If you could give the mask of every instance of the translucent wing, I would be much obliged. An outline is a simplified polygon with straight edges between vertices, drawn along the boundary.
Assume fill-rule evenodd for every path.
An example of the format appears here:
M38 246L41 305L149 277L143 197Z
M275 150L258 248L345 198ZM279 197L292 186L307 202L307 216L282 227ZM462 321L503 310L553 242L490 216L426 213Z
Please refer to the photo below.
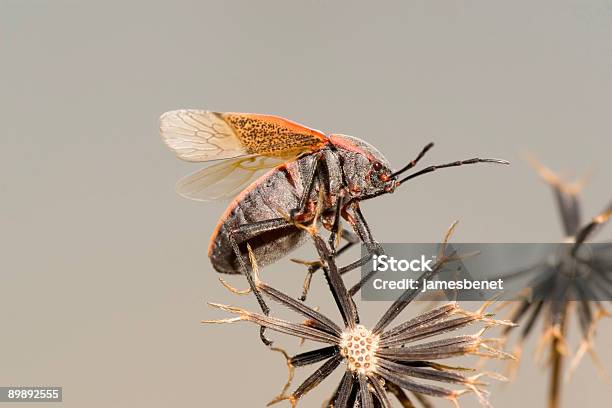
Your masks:
M306 151L318 150L328 142L326 136L318 131L279 117L268 115L237 113L219 113L200 110L175 110L163 114L160 119L160 132L165 143L183 160L199 162L240 157L252 155L280 156L290 153L295 154Z
M271 169L281 164L293 159L294 158L286 155L277 157L267 156L261 156L241 157L225 161L200 170L180 180L177 184L177 192L181 195L187 198L200 201L205 201L226 198L232 198L239 194L243 189L266 171Z
M167 146L176 153L178 157L184 160L198 162L236 157L248 154L235 132L225 120L215 113L198 110L175 110L163 114L160 118L160 131L163 139Z

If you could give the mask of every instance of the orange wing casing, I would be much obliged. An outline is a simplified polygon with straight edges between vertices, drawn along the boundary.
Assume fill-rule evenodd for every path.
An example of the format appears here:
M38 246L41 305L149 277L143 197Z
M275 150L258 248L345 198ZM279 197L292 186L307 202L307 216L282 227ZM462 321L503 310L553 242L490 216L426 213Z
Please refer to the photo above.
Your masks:
M251 155L284 156L291 154L318 150L328 143L327 137L321 132L277 116L245 113L221 113L188 109L165 112L160 119L160 132L165 143L183 160L199 162L232 158Z
M319 149L329 142L327 138L322 132L280 117L271 115L232 113L224 113L220 116L235 130L242 144L249 154L282 155L295 151L313 151Z

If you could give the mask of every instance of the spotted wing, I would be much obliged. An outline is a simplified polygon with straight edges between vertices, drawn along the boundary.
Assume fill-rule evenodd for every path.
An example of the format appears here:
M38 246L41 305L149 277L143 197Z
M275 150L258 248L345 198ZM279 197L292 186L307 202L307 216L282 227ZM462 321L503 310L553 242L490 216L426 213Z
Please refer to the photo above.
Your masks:
M285 162L290 158L283 156L276 157L268 156L252 156L248 157L239 157L221 162L195 172L181 179L177 184L177 192L181 195L187 198L199 201L204 201L227 198L232 198L237 195L247 186L266 171L279 165Z
M220 113L201 110L175 110L163 114L160 119L160 132L165 143L182 159L187 161L200 162L254 155L277 156L296 155L302 152L318 150L328 142L326 136L321 132L277 116L239 113Z

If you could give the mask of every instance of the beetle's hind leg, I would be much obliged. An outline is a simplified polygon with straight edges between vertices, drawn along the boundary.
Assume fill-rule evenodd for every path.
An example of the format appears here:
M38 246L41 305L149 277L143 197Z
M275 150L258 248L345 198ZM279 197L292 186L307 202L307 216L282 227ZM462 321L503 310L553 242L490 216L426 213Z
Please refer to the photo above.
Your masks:
M236 236L243 234L256 234L274 230L287 226L289 223L283 218L277 218L268 220L241 225L230 231L228 235L229 240L243 274L246 276L249 286L255 296L264 315L268 316L270 311L261 293L257 288L251 271L247 265L243 255L240 250ZM260 338L265 345L270 346L274 343L265 336L265 327L260 327Z

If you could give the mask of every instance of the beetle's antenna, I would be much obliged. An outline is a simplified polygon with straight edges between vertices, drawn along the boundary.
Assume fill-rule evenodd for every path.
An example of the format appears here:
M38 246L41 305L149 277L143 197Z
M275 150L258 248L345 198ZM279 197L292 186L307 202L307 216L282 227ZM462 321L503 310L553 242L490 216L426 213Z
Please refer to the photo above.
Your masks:
M509 165L510 163L506 160L491 158L472 158L472 159L457 161L440 165L436 165L430 166L424 169L412 174L397 182L397 186L409 180L417 177L424 174L432 172L438 169L452 167L456 167L469 164L484 163L491 163Z
M410 169L414 167L418 162L427 152L429 150L434 146L434 142L431 142L424 147L416 158L410 162L405 166L399 170L391 174L390 178L393 178Z

